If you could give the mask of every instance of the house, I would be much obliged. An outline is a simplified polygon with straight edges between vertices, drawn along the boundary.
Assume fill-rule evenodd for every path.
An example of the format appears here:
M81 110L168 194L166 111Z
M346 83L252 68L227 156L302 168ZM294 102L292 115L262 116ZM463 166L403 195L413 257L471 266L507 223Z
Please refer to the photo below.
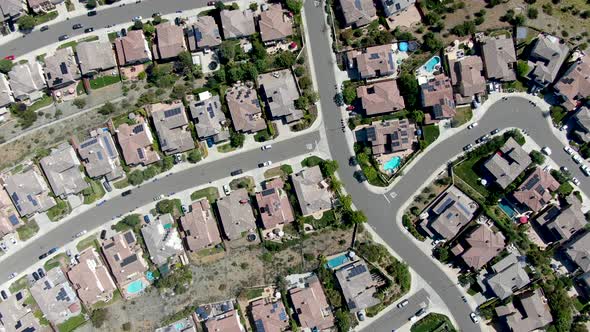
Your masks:
M483 70L483 62L480 56L473 55L469 56L466 56L460 59L448 61L451 75L451 81L457 93L455 95L455 99L458 104L467 104L471 102L474 96L485 93L486 87L486 80L482 74Z
M44 96L44 90L46 87L46 83L43 74L43 70L41 64L37 62L31 62L33 63L20 64L14 65L9 73L8 72L9 81L15 100L23 102L32 103L40 99Z
M54 11L56 8L55 4L50 0L27 0L27 2L33 13L38 14L43 13L47 13L51 11Z
M245 330L244 326L240 322L239 312L233 309L223 314L209 318L205 323L206 331L209 332L227 332L244 332Z
M109 302L112 298L114 292L117 288L108 270L104 264L99 254L95 248L92 246L80 252L78 259L79 263L71 267L67 275L83 304L90 307L98 302Z
M338 269L335 274L343 294L349 310L354 313L371 307L380 303L380 299L376 297L377 293L377 288L380 284L379 277L373 275L364 261L359 260Z
M114 43L118 62L120 66L132 65L144 63L152 60L152 56L149 47L148 43L144 35L142 30L129 30L126 36L117 38Z
M340 5L342 13L344 18L344 23L346 27L351 26L354 28L358 28L366 25L370 23L377 18L376 13L376 8L371 0L340 0Z
M75 150L69 143L63 143L56 148L52 149L50 154L38 161L50 185L53 192L56 196L60 196L64 198L69 195L77 194L90 186L86 181L83 173L80 169L81 164L77 157Z
M221 45L221 38L219 29L217 24L212 16L200 16L195 19L188 22L185 31L188 42L188 47L191 52L196 52L203 49L211 49Z
M125 173L120 165L119 155L111 135L106 128L99 128L90 132L90 138L77 145L75 145L88 175L93 178L105 177L109 181L122 177Z
M453 91L451 81L445 74L439 74L420 86L422 106L431 110L433 119L437 120L453 118L456 113L455 102L453 96Z
M92 76L101 72L114 69L117 65L114 53L110 42L92 41L94 42L88 42L78 43L76 47L76 52L80 66L82 75L87 76ZM117 71L114 72L118 75Z
M182 52L187 50L182 27L176 25L169 22L164 22L156 25L155 39L152 48L152 53L155 60L168 60L177 57Z
M404 11L415 4L416 0L380 0L380 2L384 10L385 17L389 17L393 15L401 12Z
M248 192L244 187L233 191L227 196L218 199L217 204L219 214L225 235L230 240L234 240L242 238L245 234L256 230L256 220L249 199Z
M289 320L289 316L281 299L273 301L269 298L261 298L250 303L250 309L256 332L280 332L288 330L290 326Z
M50 327L41 325L37 318L35 317L32 306L26 303L28 296L28 290L21 290L0 303L0 330L4 331L25 332L49 332L54 330Z
M45 318L53 324L58 325L64 322L70 318L81 314L81 304L76 294L61 268L57 267L47 271L45 276L34 283L30 288L31 294L37 303Z
M351 70L355 68L361 79L368 79L385 76L393 75L396 71L396 66L392 46L391 44L369 47L361 51L357 50L352 50L347 52L347 58L348 68Z
M394 120L376 121L369 126L357 131L357 140L366 142L370 145L374 156L404 151L411 149L418 140L415 134L416 130L415 125L410 123L408 119L392 119Z
M171 214L160 215L156 220L146 224L141 228L141 231L145 244L150 255L150 260L158 267L166 265L171 262L175 261L178 256L184 253L182 242L175 226L175 222Z
M276 178L267 182L263 186L263 191L256 193L256 200L261 219L265 229L271 229L278 226L293 222L295 220L293 210L290 204L289 199L286 193L283 189L284 183L281 178Z
M583 99L590 97L590 55L585 55L579 59L568 68L560 79L556 83L553 88L557 95L561 97L563 101L562 106L569 110L574 110Z
M14 233L18 227L20 227L25 224L23 222L11 201L10 197L5 190L0 190L0 239L4 238L6 235Z
M512 38L501 36L503 37L491 38L484 41L481 46L482 56L485 67L486 77L491 80L495 80L503 82L507 82L516 80L516 75L515 71L517 59L513 41Z
M473 219L478 208L478 204L456 187L451 185L439 198L429 210L431 216L424 230L432 237L438 236L443 238L449 240L455 237L463 227L469 223Z
M196 252L202 249L215 246L221 243L221 239L216 220L211 209L209 201L205 198L203 198L191 204L189 211L180 218L180 225L183 231L182 236L188 251Z
M120 291L124 298L129 298L139 295L149 284L145 276L148 269L147 263L143 257L143 252L139 243L138 243L133 230L129 230L122 233L119 233L108 239L102 242L101 246L103 255L110 268L111 273Z
M502 321L508 325L508 330L512 332L522 332L537 331L542 329L553 321L550 308L541 288L537 288L533 290L528 291L518 296L510 303L496 308L497 316L501 317Z
M579 108L579 110L574 114L572 118L575 124L573 130L574 132L580 140L586 143L590 143L590 109L585 106Z
M293 34L292 20L282 8L281 4L270 4L268 10L261 12L258 24L261 38L264 43L271 43L285 39Z
M520 186L513 194L514 197L519 203L524 205L536 213L540 211L552 198L551 192L557 190L560 184L553 177L548 171L543 171L541 168L537 167L534 171Z
M0 115L6 114L8 110L5 108L15 101L12 91L10 87L7 79L5 75L0 73L0 110Z
M226 91L226 100L232 120L234 128L237 132L248 133L254 133L263 130L267 128L265 120L262 116L262 112L256 92L254 89L244 84L235 84L234 86Z
M466 237L464 241L466 244L467 250L464 245L460 243L453 247L452 251L455 256L459 256L464 262L468 266L474 270L479 270L500 253L505 247L505 238L501 232L494 232L491 228L486 225L480 225Z
M382 81L369 85L359 86L356 90L358 98L361 100L362 108L367 116L371 116L385 114L401 110L405 108L404 100L399 91L397 84L395 80L389 80L387 81Z
M171 104L158 103L145 106L147 111L151 115L160 143L161 149L166 155L170 155L187 151L196 148L188 126L189 122L182 101L178 100L174 100Z
M23 5L23 1L17 0L0 0L0 22L16 22L16 19L26 12L25 6Z
M285 122L290 123L301 119L305 115L303 111L295 107L295 100L299 98L299 93L293 75L289 69L286 69L263 74L258 76L259 89L261 97L266 102L266 106L273 118L283 118Z
M294 314L301 328L313 331L323 331L333 329L335 321L330 306L328 303L320 282L316 275L310 275L301 286L289 289L288 293L294 308Z
M583 230L587 222L583 213L581 204L578 199L571 195L566 198L567 202L566 206L560 207L552 206L548 209L540 216L536 218L536 221L546 233L548 238L552 241L557 241L561 242L569 240L571 237L579 231Z
M328 184L324 179L319 166L315 166L303 169L299 172L292 175L291 177L296 194L299 202L300 208L304 217L309 215L320 214L333 208L332 205L331 195Z
M196 332L198 331L194 320L192 315L188 315L188 316L175 321L163 327L155 329L155 332Z
M570 242L568 242L564 249L568 258L576 265L585 273L590 271L590 233L585 231L581 236L577 237Z
M528 153L511 137L505 143L493 156L484 163L483 168L493 177L495 181L501 188L506 189L528 166L532 161Z
M160 160L161 159L157 151L153 149L154 144L153 137L149 126L142 117L136 118L136 123L131 125L124 123L117 128L116 132L118 141L126 164L130 166L141 165L146 166Z
M230 134L225 115L222 109L222 104L219 95L213 95L209 92L199 93L199 100L195 102L192 96L187 97L191 116L194 122L198 138L215 144L226 141L230 138Z
M256 33L254 19L254 13L250 10L246 10L242 11L238 10L222 10L220 13L221 20L224 39L228 39L239 38L250 36Z
M71 47L67 47L62 49L58 49L52 56L48 56L44 58L45 66L45 77L49 88L55 90L62 89L77 82L82 77L73 51Z
M528 65L533 68L528 74L529 79L530 79L542 87L544 87L552 83L556 80L559 70L569 54L569 49L566 44L561 42L557 37L541 34L538 37L532 49L528 58Z
M524 268L526 264L523 257L519 257L513 252L492 266L492 273L477 278L481 288L488 291L495 296L503 300L507 298L517 291L530 283L530 279Z
M43 177L35 167L34 167L22 173L6 176L2 179L4 187L21 217L30 216L36 213L44 212L56 205L55 199L50 195L50 191Z

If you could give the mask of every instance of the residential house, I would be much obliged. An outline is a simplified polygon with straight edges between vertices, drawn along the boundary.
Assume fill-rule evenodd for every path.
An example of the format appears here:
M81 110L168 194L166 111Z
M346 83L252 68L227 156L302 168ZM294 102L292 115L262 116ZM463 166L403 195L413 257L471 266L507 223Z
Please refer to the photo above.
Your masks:
M116 70L117 65L111 42L92 41L94 42L88 42L78 43L76 47L76 52L80 66L82 75L87 76L91 76L105 71L114 69L115 75L119 75Z
M22 227L23 223L11 200L9 194L4 190L0 190L0 239L4 238L6 235L14 233L18 227Z
M75 84L80 79L81 75L74 53L71 47L67 47L62 49L58 49L53 55L45 57L44 61L45 63L45 76L49 89L56 90L61 89Z
M196 52L203 49L211 49L221 45L221 38L219 29L217 24L212 16L198 16L196 19L192 20L187 23L187 28L184 29L187 36L188 43L188 47L191 52Z
M154 150L154 143L152 134L148 123L141 117L136 118L136 123L131 125L124 123L117 128L116 132L118 141L126 164L130 166L141 165L146 166L160 160L161 159L157 151Z
M377 296L377 289L380 285L379 277L372 274L364 261L359 260L338 269L335 274L345 299L348 309L354 313L376 305L381 302Z
M81 314L81 304L74 290L60 267L56 267L46 272L46 276L42 278L34 283L30 288L31 294L35 300L43 314L44 318L56 325L60 324L71 318Z
M155 60L168 60L177 57L182 52L187 50L182 27L176 25L169 22L164 22L156 25L156 30L155 39L152 48L152 53Z
M502 37L491 38L484 41L481 46L482 56L485 68L486 77L491 80L495 80L503 82L513 81L516 80L516 75L515 71L517 59L513 41L512 38L501 36Z
M557 37L541 34L535 43L528 58L528 65L533 68L528 74L529 79L530 79L542 87L544 87L552 83L556 80L559 70L569 54L569 49L566 44L561 42Z
M369 126L357 131L357 141L365 141L371 146L373 155L378 156L386 154L404 151L411 149L418 140L415 134L416 130L415 125L410 123L408 119L391 119L393 120L379 121L375 121Z
M319 166L315 166L303 169L299 172L292 175L291 177L293 184L299 203L301 211L303 216L318 215L328 210L332 209L332 201L328 183L324 179Z
M289 316L281 299L273 301L269 298L261 298L250 303L250 309L256 332L280 332L289 330L290 325L289 320Z
M2 116L7 113L8 113L7 107L12 103L15 101L13 94L5 75L1 73L0 74L0 116Z
M26 289L17 292L0 303L0 330L4 331L23 332L49 332L54 330L50 327L41 325L37 318L35 317L32 306L28 304L24 301L28 298L28 292Z
M191 314L186 317L182 318L167 325L163 327L158 328L153 332L198 332L197 327L193 318Z
M572 118L574 122L574 126L573 131L582 142L586 143L590 143L590 109L585 106L579 108L579 110L574 114Z
M57 8L56 7L52 0L27 0L28 5L35 14L39 14L46 13L53 11Z
M17 18L19 18L22 14L26 14L26 10L23 1L19 0L0 0L0 22L4 23L7 22L12 22L16 23Z
M569 110L574 110L583 99L590 97L590 55L585 55L572 64L565 72L561 78L557 81L553 88L557 95L561 97L563 101L562 106Z
M273 118L282 118L288 123L299 120L305 115L303 111L295 107L295 100L299 98L299 93L293 75L289 69L285 69L277 71L263 74L258 76L259 89L261 97L266 102L266 106Z
M453 97L453 91L451 81L445 74L439 74L420 86L422 107L429 108L432 113L432 118L436 120L448 119L453 117L456 113L455 104Z
M583 273L590 272L590 232L586 232L567 243L565 250L566 254L571 261L580 268Z
M234 127L237 132L248 133L253 133L267 129L266 123L262 115L262 111L255 89L252 88L244 84L237 84L226 91L226 99Z
M513 194L514 197L519 203L524 205L534 212L539 212L552 198L551 192L557 190L559 184L548 171L544 171L538 166L534 171L518 188Z
M293 210L290 204L289 199L286 193L283 189L284 183L281 178L275 178L275 179L265 182L262 191L256 193L256 199L261 219L265 229L271 229L278 226L293 222L295 220Z
M513 253L510 254L492 266L492 273L478 277L478 282L481 288L489 292L502 300L506 299L518 290L524 287L530 283L530 279L524 268L526 264L524 261L524 257L519 257Z
M511 302L506 305L495 308L497 315L502 318L502 321L507 324L509 332L522 332L537 331L542 329L553 321L550 308L541 288L540 287L524 293L518 296Z
M382 7L383 7L385 16L388 17L406 10L407 9L415 4L416 0L380 0Z
M244 187L233 191L227 196L218 199L217 204L219 214L225 235L230 240L234 240L242 238L245 233L251 232L256 230L256 221L249 198L248 192Z
M250 10L246 10L242 11L238 10L222 10L220 14L224 39L229 39L247 37L256 33L254 19L254 13Z
M400 94L397 84L395 80L389 80L387 81L382 81L369 85L359 86L356 90L358 98L361 100L362 107L366 115L370 116L386 114L404 109L405 107L404 99Z
M119 154L114 143L112 136L106 128L99 128L92 131L89 138L78 145L75 145L88 175L92 178L106 177L109 181L117 179L125 175L120 163Z
M267 44L285 39L293 34L292 20L282 8L281 4L271 4L268 9L260 14L259 23L258 21L260 34L262 41Z
M32 103L40 99L44 96L44 90L46 87L46 83L43 74L43 70L41 64L37 62L31 62L33 63L20 64L14 65L9 73L8 72L9 81L15 100L22 102Z
M245 330L244 326L240 322L239 312L233 309L223 314L209 318L205 323L206 331L209 332L244 332Z
M333 329L335 322L334 317L323 290L320 281L316 275L311 275L305 280L305 284L300 285L304 287L295 287L290 289L288 293L294 308L294 315L301 328L313 331L323 331Z
M170 263L175 262L177 257L184 253L182 242L175 226L175 222L171 214L166 214L158 216L158 218L144 225L141 229L141 231L145 244L150 255L150 259L157 267L166 266Z
M528 166L532 161L529 155L513 138L509 138L503 146L489 159L484 163L483 168L492 175L495 181L501 188L506 189Z
M483 60L478 56L472 55L470 56L466 56L460 59L449 61L449 64L451 76L451 81L457 93L455 95L455 99L458 104L467 104L471 102L474 96L484 94L486 89L486 80L482 74L483 70Z
M433 237L437 236L449 240L455 237L463 227L469 223L473 219L478 208L478 204L455 186L450 186L440 197L429 210L431 216L428 221L426 227L423 227L427 233Z
M142 30L129 30L126 36L117 38L114 43L118 62L120 66L132 65L144 63L152 60L152 56L150 52L149 46Z
M569 240L572 236L583 229L587 223L584 215L580 201L572 195L571 195L566 198L567 203L563 207L552 206L548 209L540 216L535 220L546 234L548 239L551 241L557 241L561 242Z
M225 115L222 109L222 104L219 95L213 95L209 92L199 93L199 100L195 102L192 96L187 97L191 116L194 122L198 138L215 144L226 141L230 138L230 134Z
M30 216L36 213L44 212L56 205L55 199L50 195L50 191L40 172L34 167L22 173L6 176L2 179L4 187L21 217Z
M109 302L112 298L114 292L117 288L108 270L104 264L99 254L95 248L92 246L80 252L78 259L79 263L71 267L67 275L82 302L87 306L91 306L99 302Z
M459 256L464 262L468 266L474 270L479 270L500 253L505 247L505 238L501 232L494 232L488 225L480 225L465 238L465 244L459 243L451 249L455 256Z
M371 0L340 0L340 5L342 13L344 18L344 23L346 27L351 26L354 28L358 28L366 25L377 19L375 6Z
M389 44L383 45L369 47L361 51L357 50L352 50L347 52L348 69L356 69L361 79L368 79L385 76L393 75L396 70L396 64L394 58L393 49L392 45Z
M183 231L182 234L187 250L194 252L210 247L215 246L221 243L221 239L216 220L211 209L210 202L205 198L203 198L191 204L189 211L180 218L180 225Z
M183 103L179 100L175 100L170 104L166 104L162 103L147 105L146 109L151 116L160 142L160 146L162 150L166 155L170 155L187 151L196 148L190 131L188 127L188 120Z
M67 143L63 143L52 150L48 156L42 158L39 163L50 185L53 192L56 196L60 196L64 198L69 195L74 195L79 193L90 186L86 181L83 173L80 169L80 162L73 147Z

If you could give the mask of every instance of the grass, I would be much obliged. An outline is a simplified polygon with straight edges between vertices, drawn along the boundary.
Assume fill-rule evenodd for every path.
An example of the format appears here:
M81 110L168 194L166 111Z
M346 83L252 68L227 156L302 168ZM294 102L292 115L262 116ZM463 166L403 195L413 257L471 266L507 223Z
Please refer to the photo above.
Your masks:
M37 319L41 325L46 326L50 326L50 322L45 318L41 310L39 309L33 313L33 314L36 319L37 317Z
M487 197L489 193L487 189L479 182L480 176L476 174L474 169L479 162L487 156L474 156L474 157L467 159L456 166L455 165L454 172L456 176L457 176L467 184L477 191L480 194L484 197Z
M122 297L119 290L117 288L113 293L112 298L109 302L99 301L97 302L91 306L92 310L95 310L100 308L104 308L109 306L117 302L122 299Z
M91 204L96 201L103 197L105 195L105 191L101 183L97 180L86 178L86 180L89 184L89 187L83 190L82 193L84 197L84 204Z
M261 288L252 288L244 290L243 295L249 300L251 300L261 296L262 295L264 291L264 287L259 287Z
M281 166L276 166L278 167L271 168L265 171L263 175L264 175L265 179L267 179L282 176L284 175L284 173L281 168Z
M451 121L453 127L458 127L468 122L472 117L472 110L470 106L462 106L464 107L459 107L458 106L456 115L453 117L452 122Z
M76 247L79 252L83 251L83 250L93 246L98 250L98 243L96 238L96 234L93 234L83 239L77 243Z
M65 253L61 253L57 255L45 262L44 267L45 270L48 271L61 265L61 260L63 259L67 259L67 257Z
M449 319L449 318L444 315L436 313L431 313L426 316L412 325L410 331L413 332L431 332L456 331Z
M210 248L206 248L198 251L196 254L200 257L204 257L219 253L224 251L225 250L223 246L222 245L218 247L216 246Z
M440 134L439 127L436 125L428 125L422 127L423 134L423 138L427 147L429 145L431 144L438 138Z
M331 225L336 221L336 217L334 211L332 210L328 210L330 211L325 211L320 219L316 219L312 216L302 217L303 223L312 225L316 230L324 228Z
M112 32L108 34L109 41L112 43L116 40L117 36L117 32Z
M34 17L35 21L35 25L39 25L45 23L54 19L57 18L58 14L58 12L56 11L52 11L48 13L44 13L39 15L35 15Z
M58 328L59 332L68 332L73 331L78 327L85 323L86 319L85 319L84 315L80 314L80 315L72 317L67 320L63 323L58 325Z
M558 106L552 106L550 109L550 114L552 119L555 124L560 125L565 117L568 113L568 112L564 107Z
M55 198L56 202L56 205L49 209L46 213L49 219L53 222L59 221L60 220L64 217L70 212L70 208L69 204L65 201L59 198Z
M39 227L35 220L28 220L24 222L24 223L21 227L17 228L17 232L20 240L25 241L29 239L35 235L39 230Z
M44 60L46 56L46 53L41 54L36 56L36 60L42 63L44 63Z
M105 75L90 80L90 85L91 89L99 89L116 83L120 82L120 78L119 75Z
M21 290L29 287L29 283L28 278L27 276L24 276L14 282L9 286L9 291L14 294L15 293Z
M219 197L219 192L217 188L213 187L208 187L196 191L192 193L191 194L191 200L194 201L198 200L201 198L206 197L210 203L214 203Z
M236 190L241 188L245 188L249 191L253 190L255 186L255 182L253 177L249 176L245 176L232 180L229 185L232 190Z
M32 111L36 111L40 109L48 106L52 104L53 103L53 99L52 97L48 95L44 95L43 97L27 108Z
M228 144L222 145L217 147L218 151L221 153L225 153L233 151L237 150L236 149L236 148L230 145L232 144L228 143Z
M301 166L304 167L312 167L320 164L324 161L322 158L315 156L311 156L306 158L301 162Z
M118 181L114 183L113 182L113 186L117 189L122 189L128 187L130 184L127 178L124 179L119 181Z
M77 41L73 40L68 42L67 42L58 46L57 49L64 49L69 47L74 48L75 48L78 43Z

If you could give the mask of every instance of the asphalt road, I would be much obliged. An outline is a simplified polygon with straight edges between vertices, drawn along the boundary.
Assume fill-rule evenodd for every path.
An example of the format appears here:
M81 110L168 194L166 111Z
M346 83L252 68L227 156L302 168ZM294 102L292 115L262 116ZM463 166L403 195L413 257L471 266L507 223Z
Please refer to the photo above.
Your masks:
M308 145L315 147L315 143L320 140L320 133L316 131L273 144L272 149L263 151L259 149L252 150L187 169L162 178L154 182L146 182L137 188L133 188L131 194L125 197L113 198L107 201L103 205L95 207L73 218L22 248L18 252L3 259L0 265L0 284L6 282L10 273L23 271L38 261L39 256L53 247L60 247L72 241L73 235L83 230L92 230L117 217L152 202L154 197L160 194L166 195L206 184L212 181L230 176L230 172L241 168L244 172L257 168L259 163L269 160L278 162L313 151L308 150Z
M423 317L429 312L429 300L428 291L422 289L411 296L407 298L408 304L402 308L398 308L396 307L392 309L383 316L373 322L363 330L369 332L388 331L388 332L396 330L400 328L408 322L421 308L425 308L426 313L421 316Z

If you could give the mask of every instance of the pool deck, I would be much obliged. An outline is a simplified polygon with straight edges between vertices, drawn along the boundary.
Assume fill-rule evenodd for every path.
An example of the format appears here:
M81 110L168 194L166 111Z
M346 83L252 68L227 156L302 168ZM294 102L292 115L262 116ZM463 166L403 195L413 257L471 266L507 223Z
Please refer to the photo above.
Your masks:
M385 174L391 175L395 173L393 173L389 171L385 171L383 167L384 167L385 162L386 163L393 158L397 156L402 158L402 163L401 161L400 165L403 165L405 160L415 151L411 150L405 150L407 151L402 151L393 153L385 154L384 154L374 158L376 159L379 166L379 171L380 171Z
M150 286L150 283L144 275L140 277L135 279L130 280L127 282L123 284L118 285L120 291L122 295L125 299L128 299L133 298L139 296L144 292L146 288ZM141 281L145 287L140 291L136 293L130 293L127 291L127 287L134 282L139 281L137 280L141 280Z
M345 255L347 256L347 260L344 263L337 266L328 266L329 269L335 270L343 266L359 260L358 256L353 257L355 258L350 258L348 255L350 251L346 251L326 257L326 260L329 261L340 256Z

